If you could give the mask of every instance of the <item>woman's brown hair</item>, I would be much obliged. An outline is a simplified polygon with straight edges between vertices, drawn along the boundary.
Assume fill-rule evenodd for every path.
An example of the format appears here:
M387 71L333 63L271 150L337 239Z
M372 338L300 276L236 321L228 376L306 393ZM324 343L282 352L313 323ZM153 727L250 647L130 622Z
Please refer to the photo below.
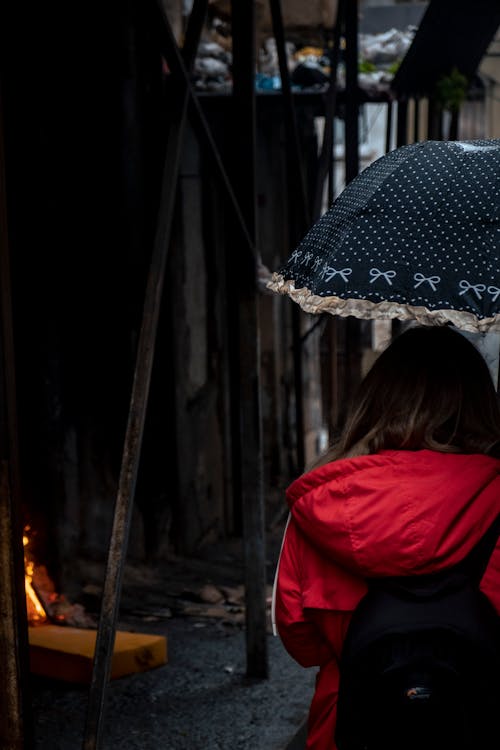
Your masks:
M342 457L374 453L386 449L418 450L425 448L443 452L482 453L500 457L500 410L497 394L486 362L475 346L462 334L447 326L423 327L415 326L400 334L380 355L360 385L339 441L316 465Z

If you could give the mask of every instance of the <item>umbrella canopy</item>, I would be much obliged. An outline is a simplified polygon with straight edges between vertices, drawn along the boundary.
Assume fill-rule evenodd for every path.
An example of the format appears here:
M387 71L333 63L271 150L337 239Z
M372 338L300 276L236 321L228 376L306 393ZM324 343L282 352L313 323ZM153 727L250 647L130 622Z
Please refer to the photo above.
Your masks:
M288 295L308 313L329 313L368 319L387 319L414 320L424 324L452 324L466 331L500 331L500 139L464 141L427 141L400 147L379 158L352 180L327 211L312 227L281 269L274 273L267 285L272 291Z

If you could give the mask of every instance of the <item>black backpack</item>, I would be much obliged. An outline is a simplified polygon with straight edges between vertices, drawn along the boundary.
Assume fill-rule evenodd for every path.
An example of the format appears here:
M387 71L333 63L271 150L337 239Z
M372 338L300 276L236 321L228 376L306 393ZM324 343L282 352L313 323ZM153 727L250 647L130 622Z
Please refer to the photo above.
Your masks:
M371 579L368 583L368 590L353 614L342 650L335 740L339 750L486 750L500 747L500 617L478 586L500 533L500 515L468 556L452 568L429 575Z

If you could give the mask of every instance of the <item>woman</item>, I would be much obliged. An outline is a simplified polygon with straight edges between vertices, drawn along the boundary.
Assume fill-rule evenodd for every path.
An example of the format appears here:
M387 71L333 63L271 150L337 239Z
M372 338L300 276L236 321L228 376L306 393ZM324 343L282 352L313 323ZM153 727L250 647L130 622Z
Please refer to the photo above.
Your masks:
M312 469L293 482L286 493L290 514L276 577L275 618L278 633L290 655L304 667L319 666L308 722L307 750L335 750L334 737L340 653L352 612L366 591L365 577L430 573L451 566L468 554L500 512L500 410L493 382L484 359L471 342L450 327L417 327L406 330L381 354L361 384L339 443ZM496 547L480 586L500 614L500 543Z

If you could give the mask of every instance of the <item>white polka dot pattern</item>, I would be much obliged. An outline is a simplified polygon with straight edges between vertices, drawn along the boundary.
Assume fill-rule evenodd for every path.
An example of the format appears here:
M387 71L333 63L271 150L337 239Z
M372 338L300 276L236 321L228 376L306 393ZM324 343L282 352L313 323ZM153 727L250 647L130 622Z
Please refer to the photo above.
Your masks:
M377 160L350 183L325 214L310 230L268 287L285 294L291 284L295 290L306 289L309 295L323 298L321 308L327 309L327 300L366 300L372 303L388 302L435 311L450 309L487 320L500 313L500 139L469 141L427 141L398 148Z

